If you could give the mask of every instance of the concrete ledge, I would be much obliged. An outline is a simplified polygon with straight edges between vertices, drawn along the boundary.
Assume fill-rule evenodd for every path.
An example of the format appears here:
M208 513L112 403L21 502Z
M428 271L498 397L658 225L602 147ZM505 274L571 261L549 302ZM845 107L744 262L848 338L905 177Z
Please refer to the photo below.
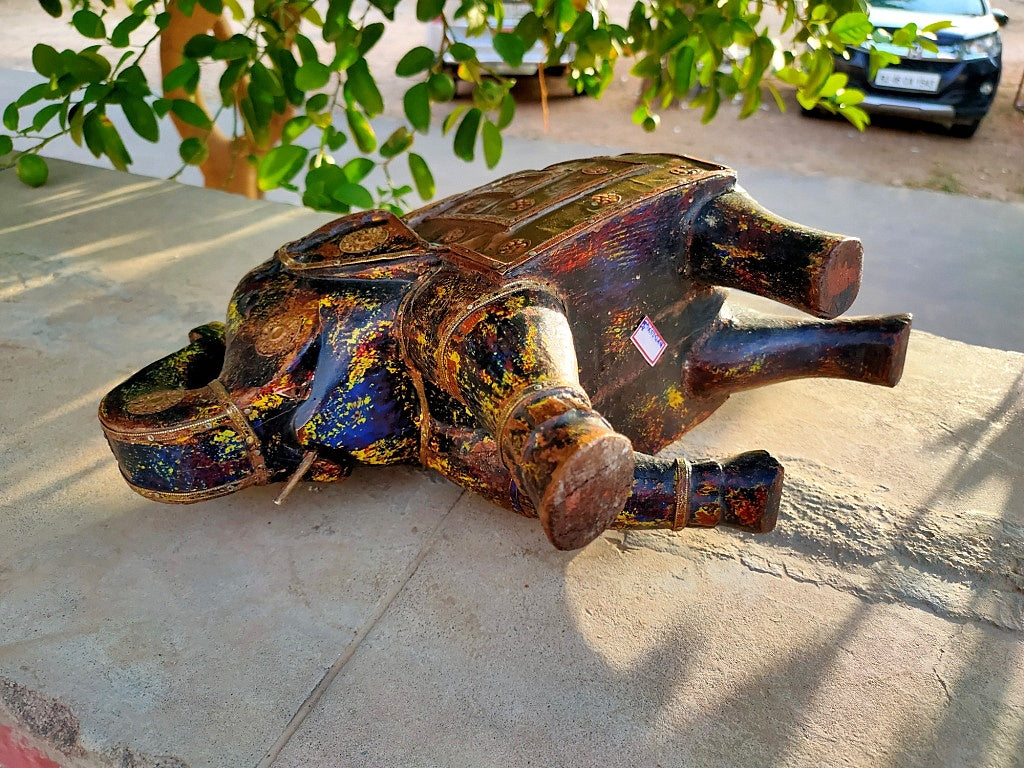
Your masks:
M301 486L282 509L271 504L275 489L257 489L192 507L166 507L137 498L122 482L95 420L97 400L116 381L182 343L189 327L221 316L237 278L280 245L325 221L320 214L55 161L50 186L28 191L8 173L0 177L6 207L0 217L0 375L5 393L0 435L0 765L22 747L58 766L597 766L1023 766L1024 742L1024 356L913 333L904 380L894 391L828 380L795 382L737 396L671 451L718 456L761 447L786 465L787 485L779 528L766 538L724 533L608 534L580 553L562 554L549 547L537 523L510 515L421 470L361 469L338 486Z

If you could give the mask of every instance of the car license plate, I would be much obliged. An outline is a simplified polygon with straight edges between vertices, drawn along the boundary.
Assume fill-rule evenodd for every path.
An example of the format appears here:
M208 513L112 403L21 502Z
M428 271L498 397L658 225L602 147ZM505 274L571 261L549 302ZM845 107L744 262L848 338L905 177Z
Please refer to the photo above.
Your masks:
M888 67L879 70L875 79L874 84L878 86L896 89L918 91L933 93L937 92L940 84L940 75L936 73L922 72Z

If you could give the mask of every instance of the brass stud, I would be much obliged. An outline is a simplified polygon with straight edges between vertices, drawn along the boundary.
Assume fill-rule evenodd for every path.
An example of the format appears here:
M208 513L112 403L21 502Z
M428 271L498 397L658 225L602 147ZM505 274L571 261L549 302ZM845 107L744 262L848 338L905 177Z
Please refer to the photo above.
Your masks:
M529 247L530 243L528 240L521 238L514 238L505 242L498 250L499 254L506 255L520 252Z
M604 192L602 193L597 193L590 198L591 204L600 207L616 204L621 200L621 195L616 193Z
M531 208L536 204L533 198L520 198L509 203L508 208L511 211L520 212Z
M358 254L367 253L384 245L391 239L391 233L383 226L378 226L354 230L341 237L337 242L338 249L342 252L350 254Z

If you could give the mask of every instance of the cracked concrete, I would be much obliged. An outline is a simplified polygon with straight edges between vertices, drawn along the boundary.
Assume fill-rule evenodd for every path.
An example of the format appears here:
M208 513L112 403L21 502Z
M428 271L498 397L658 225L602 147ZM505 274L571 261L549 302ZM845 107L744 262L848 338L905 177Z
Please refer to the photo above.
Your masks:
M1018 768L1024 765L1024 356L913 333L904 381L894 391L843 382L803 381L738 395L668 452L701 457L766 448L786 464L787 480L779 527L765 537L714 531L607 534L579 553L553 551L536 522L501 511L422 470L366 467L336 486L299 486L283 508L272 505L277 488L258 488L201 505L168 508L137 497L123 484L95 421L96 403L113 382L181 344L192 325L222 316L230 288L249 267L326 218L309 212L55 162L50 187L27 191L7 174L0 179L6 205L0 216L0 376L5 392L0 449L0 765L22 746L61 768L408 766L805 766Z
M951 619L983 620L1005 629L1024 630L1024 526L977 509L935 509L901 506L887 489L866 489L842 472L812 460L781 456L788 475L780 529L765 539L742 539L715 531L696 531L685 537L630 534L640 547L646 546L692 558L736 559L750 570L846 591L867 599L920 605Z

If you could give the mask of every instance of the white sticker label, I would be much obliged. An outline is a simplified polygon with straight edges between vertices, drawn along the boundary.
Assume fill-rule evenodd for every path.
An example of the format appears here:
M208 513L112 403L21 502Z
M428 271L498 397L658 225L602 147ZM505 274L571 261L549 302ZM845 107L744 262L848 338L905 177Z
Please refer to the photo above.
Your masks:
M657 363L667 347L667 343L651 321L649 317L645 316L630 338L648 363L653 366Z

